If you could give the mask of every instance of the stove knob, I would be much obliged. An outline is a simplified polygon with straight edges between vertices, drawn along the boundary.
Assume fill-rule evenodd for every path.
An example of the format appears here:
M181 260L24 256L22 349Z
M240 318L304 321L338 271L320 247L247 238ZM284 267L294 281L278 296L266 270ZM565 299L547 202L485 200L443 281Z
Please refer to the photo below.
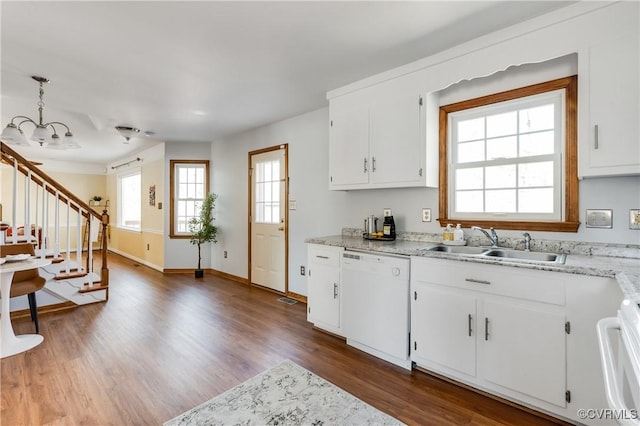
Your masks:
M398 267L394 267L393 269L392 267L392 272L393 276L397 276L396 277L400 275L400 269Z

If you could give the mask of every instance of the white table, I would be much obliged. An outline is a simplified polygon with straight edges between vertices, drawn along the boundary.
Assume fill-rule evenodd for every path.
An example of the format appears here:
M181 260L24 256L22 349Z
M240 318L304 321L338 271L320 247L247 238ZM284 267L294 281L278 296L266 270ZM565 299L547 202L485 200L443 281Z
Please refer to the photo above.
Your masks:
M30 269L39 268L50 264L52 260L39 258L15 262L6 262L0 266L0 289L2 314L0 318L0 358L8 357L28 350L40 344L43 340L43 336L36 334L29 334L16 336L11 325L10 314L10 290L14 272Z

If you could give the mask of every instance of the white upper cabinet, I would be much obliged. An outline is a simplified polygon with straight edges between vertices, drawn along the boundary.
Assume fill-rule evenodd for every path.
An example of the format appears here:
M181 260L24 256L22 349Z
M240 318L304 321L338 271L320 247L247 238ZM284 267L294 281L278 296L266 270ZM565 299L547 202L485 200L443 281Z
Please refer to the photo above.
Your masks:
M339 190L381 188L437 186L437 106L428 103L433 99L421 90L423 73L415 73L333 98L330 102L330 189ZM429 112L435 115L434 129L428 135L426 129L426 117Z
M588 125L580 145L579 174L584 177L640 174L640 105L639 101L640 85L640 46L638 28L638 14L635 13L635 27L626 32L604 40L586 49L583 69L588 83Z

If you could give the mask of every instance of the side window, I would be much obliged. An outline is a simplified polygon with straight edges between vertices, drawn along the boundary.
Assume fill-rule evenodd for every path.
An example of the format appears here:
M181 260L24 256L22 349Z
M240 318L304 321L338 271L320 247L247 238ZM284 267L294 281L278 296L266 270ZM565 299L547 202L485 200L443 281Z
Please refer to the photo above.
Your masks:
M170 214L171 218L170 237L175 238L189 238L188 225L190 219L197 216L200 204L209 191L209 160L170 160L170 179L171 185Z
M118 227L127 228L134 230L141 230L141 172L138 170L134 172L118 175Z

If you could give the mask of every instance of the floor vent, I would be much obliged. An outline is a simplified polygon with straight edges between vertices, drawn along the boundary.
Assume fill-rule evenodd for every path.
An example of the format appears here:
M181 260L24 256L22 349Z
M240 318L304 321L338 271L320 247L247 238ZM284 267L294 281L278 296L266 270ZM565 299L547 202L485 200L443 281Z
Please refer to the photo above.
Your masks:
M277 300L283 303L285 303L289 305L292 305L297 303L297 301L293 299L285 297L282 297Z

